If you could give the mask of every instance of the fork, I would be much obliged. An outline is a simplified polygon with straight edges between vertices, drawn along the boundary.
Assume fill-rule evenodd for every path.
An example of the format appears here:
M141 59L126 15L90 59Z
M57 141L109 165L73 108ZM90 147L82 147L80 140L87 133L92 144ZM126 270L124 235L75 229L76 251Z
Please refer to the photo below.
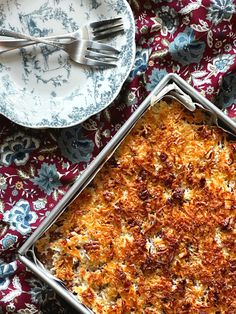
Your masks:
M74 32L69 33L60 35L56 35L48 37L42 38L48 40L67 39L76 39L95 40L99 40L111 37L124 31L122 19L121 17L117 17L119 18L110 19L91 23L83 26L78 30ZM7 39L5 40L0 40L0 52L6 52L12 48L19 48L35 44L37 42L23 39Z
M0 35L5 36L11 37L20 38L31 40L37 43L43 43L47 45L50 45L56 48L64 50L69 56L72 60L78 63L87 65L92 66L116 67L116 64L109 62L112 61L117 61L118 59L117 55L121 52L109 45L89 40L84 40L78 39L68 43L60 43L51 41L41 38L35 37L12 31L4 29L0 29ZM16 48L12 48L12 50Z

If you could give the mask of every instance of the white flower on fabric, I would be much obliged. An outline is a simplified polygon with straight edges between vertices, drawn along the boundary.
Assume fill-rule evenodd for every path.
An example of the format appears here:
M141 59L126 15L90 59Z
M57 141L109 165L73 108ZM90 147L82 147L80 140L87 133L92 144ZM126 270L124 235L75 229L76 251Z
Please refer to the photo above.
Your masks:
M47 201L44 199L37 199L37 200L33 202L33 206L34 210L39 211L37 210L45 209L45 208Z
M227 52L229 52L233 49L232 48L231 44L227 44L224 46L224 50Z
M211 4L209 8L208 7L207 19L210 21L215 24L218 24L223 21L228 21L232 18L232 14L235 13L236 9L236 5L234 4L234 0L211 0Z
M6 310L9 312L14 313L16 308L15 309L15 305L11 302L6 306Z
M214 90L215 89L211 86L208 86L206 90L206 94L210 95L213 94Z

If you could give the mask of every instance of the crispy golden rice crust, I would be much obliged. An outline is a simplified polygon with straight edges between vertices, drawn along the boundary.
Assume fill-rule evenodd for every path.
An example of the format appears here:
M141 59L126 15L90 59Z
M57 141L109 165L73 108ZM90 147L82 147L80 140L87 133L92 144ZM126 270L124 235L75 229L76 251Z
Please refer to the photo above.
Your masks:
M108 163L103 168L93 181L71 205L53 226L37 243L37 255L57 277L64 281L67 286L79 299L96 313L110 314L129 313L141 314L196 313L236 314L236 220L235 216L236 208L235 188L236 170L236 142L229 141L226 134L217 127L205 125L206 115L198 109L193 115L176 102L169 104L163 102L151 108L137 124Z

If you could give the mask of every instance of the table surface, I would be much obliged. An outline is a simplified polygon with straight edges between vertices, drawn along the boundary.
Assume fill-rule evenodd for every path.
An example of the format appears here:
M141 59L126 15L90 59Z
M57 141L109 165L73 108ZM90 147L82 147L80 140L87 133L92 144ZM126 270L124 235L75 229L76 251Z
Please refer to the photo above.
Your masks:
M103 148L112 136L136 109L142 101L163 77L168 73L176 73L187 81L203 95L222 109L230 117L236 121L236 64L235 60L236 46L236 13L236 2L232 0L173 1L149 0L150 1L129 0L136 20L136 39L137 51L135 63L129 77L116 100L105 110L82 124L71 128L59 130L32 130L17 125L1 116L0 121L0 248L0 313L19 313L23 314L40 313L73 313L74 311L50 289L27 270L16 258L16 251L50 212L62 197L79 174Z

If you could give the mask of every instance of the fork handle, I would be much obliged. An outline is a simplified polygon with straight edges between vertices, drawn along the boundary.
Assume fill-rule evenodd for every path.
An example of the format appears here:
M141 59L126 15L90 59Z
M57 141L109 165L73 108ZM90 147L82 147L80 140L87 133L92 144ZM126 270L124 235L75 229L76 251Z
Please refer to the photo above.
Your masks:
M0 35L8 37L12 37L20 39L24 39L33 41L37 43L43 43L47 45L51 45L57 48L62 49L62 47L61 45L54 42L49 41L42 38L38 38L33 36L24 34L17 32L5 29L0 29Z
M3 44L7 46L11 47L22 44L26 44L30 43L34 44L36 42L32 42L34 41L14 37L13 39L7 39L5 40L1 38L0 40L0 44ZM36 37L41 40L42 39L53 41L55 41L59 39L66 40L71 40L80 39L79 36L74 37L72 33L70 33L66 34L56 35L44 37ZM0 31L0 36L2 36L1 33L1 28Z
M5 53L12 50L30 46L36 44L38 44L34 41L22 39L18 39L14 38L15 39L0 40L0 54ZM63 40L67 40L66 41L65 43L64 41L57 44L63 44L68 42L68 40L75 40L75 37L73 37L70 35L59 35L61 36L44 37L44 39L52 41L56 43L59 38Z

